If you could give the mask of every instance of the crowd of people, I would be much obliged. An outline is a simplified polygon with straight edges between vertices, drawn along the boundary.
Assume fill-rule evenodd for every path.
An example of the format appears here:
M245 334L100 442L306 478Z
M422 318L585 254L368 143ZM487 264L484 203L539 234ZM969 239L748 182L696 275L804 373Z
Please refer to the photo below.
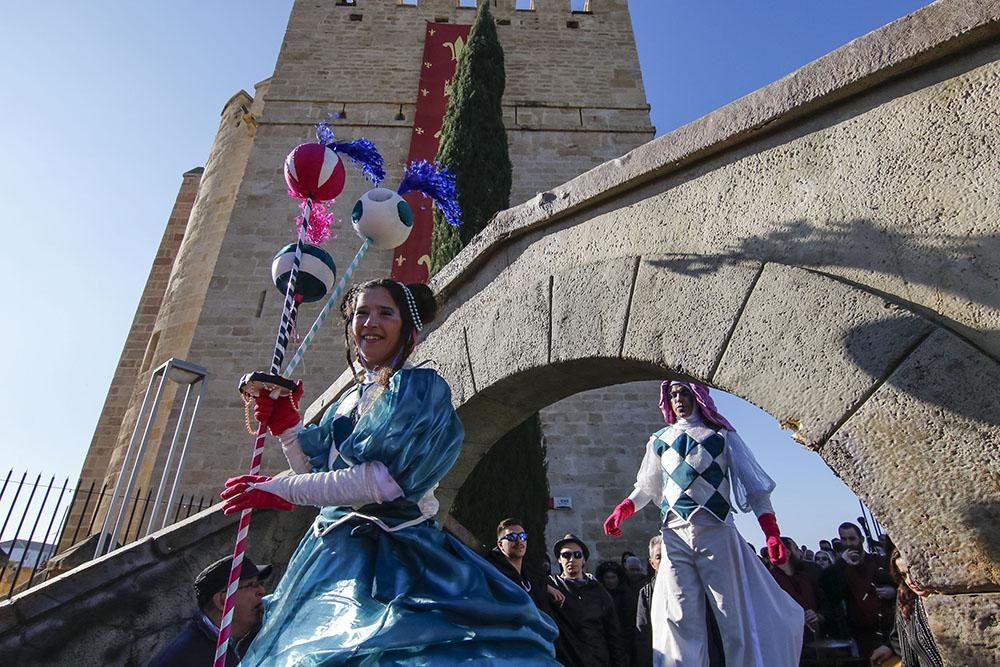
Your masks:
M551 545L557 572L534 572L524 562L530 537L519 519L510 516L497 525L495 548L481 556L437 525L434 489L457 460L464 435L446 383L433 369L407 363L422 327L435 318L437 306L428 287L383 279L354 286L341 304L349 364L360 363L355 385L313 426L303 427L298 408L302 385L283 395L269 385L255 395L254 417L279 441L293 474L274 477L244 475L228 480L222 494L227 515L249 509L290 510L299 505L320 507L318 517L301 541L273 592L265 598L262 583L271 570L245 562L231 620L224 615L229 560L213 563L194 582L199 608L186 629L153 660L156 667L208 663L222 624L230 623L233 638L225 663L249 665L567 665L571 667L691 666L781 667L830 656L808 655L809 647L834 637L850 644L843 663L891 665L897 656L906 667L941 665L921 602L924 591L913 581L905 561L885 544L888 557L865 550L858 526L843 523L837 537L812 554L781 534L770 498L775 485L733 427L717 410L706 386L669 380L661 385L660 405L667 426L650 436L633 492L613 509L603 526L606 535L621 535L621 524L648 504L660 509L663 528L650 541L647 561L629 552L590 571L590 549L584 539L569 533ZM733 512L754 512L766 539L760 558L736 530Z
M929 667L943 664L929 630L921 599L927 593L910 577L908 565L886 535L866 544L856 523L843 523L836 538L820 541L815 551L787 537L781 537L790 555L782 564L772 563L766 552L758 557L777 583L804 611L804 642L800 665L897 665ZM552 560L545 559L543 567L534 570L525 563L529 536L520 519L512 517L501 520L496 529L496 546L482 555L502 574L526 592L537 608L554 621L559 631L555 646L558 663L573 667L643 667L654 664L651 603L662 556L663 539L660 533L649 539L647 559L626 550L618 560L603 560L589 573L590 549L584 540L570 533L553 543ZM172 665L207 664L215 649L231 556L209 565L193 582L199 610L180 633L152 662L151 667L168 667ZM234 615L234 643L228 664L236 664L260 626L263 608L264 583L272 569L245 562ZM727 664L716 617L707 604L704 618L709 666L715 667Z
M800 665L916 665L926 667L943 664L928 628L921 600L925 593L909 576L907 564L886 534L866 544L858 525L846 522L838 527L838 537L820 541L815 551L785 536L781 538L788 551L788 558L780 564L772 562L765 548L759 558L776 582L803 610L804 638ZM575 666L645 667L654 663L650 612L657 573L662 560L663 537L659 533L649 540L647 561L626 550L618 561L604 560L588 575L589 548L582 538L569 534L554 543L553 552L558 572L533 575L524 564L528 537L519 519L507 518L497 526L497 544L488 557L503 572L530 593L540 609L554 618L560 633L555 647L560 664ZM727 663L716 617L707 607L703 621L707 637L708 664L713 667Z

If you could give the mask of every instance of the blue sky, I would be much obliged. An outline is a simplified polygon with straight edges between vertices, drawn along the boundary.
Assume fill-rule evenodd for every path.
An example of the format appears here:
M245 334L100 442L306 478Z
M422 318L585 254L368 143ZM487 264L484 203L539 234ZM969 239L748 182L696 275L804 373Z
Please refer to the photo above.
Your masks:
M205 162L224 102L234 93L271 75L292 0L259 0L241 3L179 0L164 4L101 0L89 3L38 0L6 6L0 28L0 60L5 66L2 122L0 126L0 220L11 274L0 300L5 326L0 327L0 343L8 353L8 398L0 403L0 480L8 469L62 476L78 474L183 172ZM658 135L670 131L775 80L859 36L929 3L913 0L840 0L833 2L782 0L632 0L630 4L646 91ZM857 501L815 455L800 448L776 427L772 418L739 400L723 397L719 402L780 484L774 501L787 534L810 543L832 534L840 520L858 516ZM740 525L751 542L761 542L753 519Z

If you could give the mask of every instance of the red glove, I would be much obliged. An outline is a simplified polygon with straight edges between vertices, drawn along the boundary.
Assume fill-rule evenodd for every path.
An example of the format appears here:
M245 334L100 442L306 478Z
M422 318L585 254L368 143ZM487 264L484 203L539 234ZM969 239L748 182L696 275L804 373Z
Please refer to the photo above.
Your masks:
M303 385L300 379L296 384L296 388L291 395L280 396L273 400L268 393L262 391L255 399L254 416L258 423L267 424L269 432L276 436L297 425L300 420L298 405L299 401L303 394Z
M223 507L223 513L227 515L239 512L245 509L276 509L289 512L295 508L294 504L272 493L251 487L250 484L269 481L272 477L260 475L244 475L228 479L220 496L224 500Z
M773 564L780 565L785 563L789 556L787 548L781 539L780 533L774 513L767 513L759 516L758 521L767 539L767 548L769 558Z
M606 535L617 536L621 536L620 526L625 520L635 513L635 506L631 499L627 498L619 503L604 523L604 530Z

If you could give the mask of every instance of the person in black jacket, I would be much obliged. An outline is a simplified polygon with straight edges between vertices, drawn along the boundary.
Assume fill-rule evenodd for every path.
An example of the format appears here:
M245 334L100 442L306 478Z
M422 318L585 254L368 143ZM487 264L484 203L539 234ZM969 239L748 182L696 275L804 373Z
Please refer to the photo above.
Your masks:
M616 561L603 561L596 569L595 578L600 582L611 597L614 603L618 614L622 637L631 666L637 664L636 643L636 625L638 588L634 588L625 568Z
M566 596L563 605L553 607L553 616L559 628L560 635L556 643L556 658L564 665L571 667L628 667L628 659L614 602L601 584L592 576L585 572L586 561L589 557L589 549L581 539L569 533L555 543L553 551L562 569L561 575L549 577L552 584Z
M229 575L232 563L232 555L210 564L196 577L194 585L199 609L176 637L153 658L148 667L187 667L191 665L211 665L214 660L219 628L223 613ZM268 565L258 568L249 558L245 558L242 565L240 581L233 610L231 640L226 658L226 667L235 667L239 662L241 640L248 637L259 625L263 609L262 599L265 592L262 582L271 574L272 566Z
M528 593L539 610L551 616L551 607L553 603L559 605L563 604L564 596L559 590L550 585L547 578L530 571L523 562L527 549L528 535L519 519L507 518L499 523L497 529L497 545L487 554L487 558L500 572L519 585Z

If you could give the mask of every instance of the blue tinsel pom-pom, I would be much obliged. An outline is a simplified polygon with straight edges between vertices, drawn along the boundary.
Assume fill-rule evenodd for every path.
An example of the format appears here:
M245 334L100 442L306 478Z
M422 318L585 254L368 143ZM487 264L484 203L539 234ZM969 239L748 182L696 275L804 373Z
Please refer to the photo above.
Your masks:
M413 161L406 171L405 175L397 190L398 194L402 195L411 191L415 191L433 199L449 225L456 226L462 224L460 207L457 200L457 193L455 185L455 176L447 168L443 168L436 163L430 163L425 160Z
M316 125L316 132L317 140L339 154L347 156L364 174L374 185L378 185L385 177L384 161L376 147L370 140L362 138L349 142L337 142L332 128L328 122L322 122Z
M333 114L328 114L328 120L319 123L315 126L317 141L322 144L326 145L335 141L335 134L328 121L333 119Z

